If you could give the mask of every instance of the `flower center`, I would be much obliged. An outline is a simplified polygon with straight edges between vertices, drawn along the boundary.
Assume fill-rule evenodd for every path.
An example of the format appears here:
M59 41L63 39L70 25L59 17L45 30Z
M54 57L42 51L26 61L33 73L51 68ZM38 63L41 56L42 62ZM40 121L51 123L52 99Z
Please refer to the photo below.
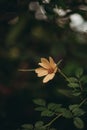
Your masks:
M50 74L54 72L54 70L55 69L51 68L49 69L48 70L49 75Z

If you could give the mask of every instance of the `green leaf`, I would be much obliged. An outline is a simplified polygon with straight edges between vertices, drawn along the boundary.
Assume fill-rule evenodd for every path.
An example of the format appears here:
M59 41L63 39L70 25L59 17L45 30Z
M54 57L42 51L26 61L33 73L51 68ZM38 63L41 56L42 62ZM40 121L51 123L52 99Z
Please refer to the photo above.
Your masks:
M80 108L76 108L72 110L73 115L76 116L80 116L84 115L85 112L83 112L85 111Z
M72 113L68 110L66 108L62 108L61 110L62 114L63 117L68 118L72 118Z
M76 77L79 78L83 75L83 69L82 68L78 68L75 73Z
M48 110L46 110L42 112L41 111L41 116L45 116L50 117L54 115L55 113L47 109Z
M33 125L29 124L24 124L23 123L22 128L30 130L33 130Z
M83 109L79 108L79 105L77 104L73 104L75 105L69 105L69 108L72 112L74 116L81 116L85 114L83 113L85 113Z
M62 104L50 103L48 105L48 109L51 110L55 111L56 109L61 108Z
M75 117L73 123L74 121L74 124L77 128L82 129L84 128L84 123L82 119L78 117Z
M34 109L37 111L43 111L47 109L48 108L42 107L38 107Z
M35 123L35 127L38 128L43 126L44 124L44 122L42 121L38 121Z
M33 100L34 103L41 106L46 106L46 104L45 100L41 99L37 99Z
M79 108L79 105L77 104L73 104L75 105L69 105L69 108L71 111L76 108Z
M74 91L73 96L80 96L81 94L81 92L75 92Z
M69 77L71 78L68 78L71 83L75 83L78 82L78 79L74 77Z
M87 75L83 76L82 76L80 80L81 82L85 84L86 82L87 84Z
M72 88L78 88L79 86L79 84L77 83L69 83L68 86Z

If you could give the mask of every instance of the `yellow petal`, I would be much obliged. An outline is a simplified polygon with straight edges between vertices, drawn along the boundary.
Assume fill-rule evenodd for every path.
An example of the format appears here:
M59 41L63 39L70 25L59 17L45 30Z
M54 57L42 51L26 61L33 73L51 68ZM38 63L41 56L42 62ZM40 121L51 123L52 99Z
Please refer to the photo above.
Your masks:
M48 75L44 77L43 82L44 83L46 83L54 78L55 74L56 73L51 73L53 74L48 74Z
M40 68L35 69L35 73L36 72L38 77L40 77L44 76L48 74L48 71L45 69L40 67Z
M38 64L44 68L49 69L51 67L49 61L45 58L41 58L41 63Z
M54 61L52 57L49 57L50 64L52 68L55 68L56 67L56 63Z
M58 69L58 68L57 66L54 70L54 73L56 73Z

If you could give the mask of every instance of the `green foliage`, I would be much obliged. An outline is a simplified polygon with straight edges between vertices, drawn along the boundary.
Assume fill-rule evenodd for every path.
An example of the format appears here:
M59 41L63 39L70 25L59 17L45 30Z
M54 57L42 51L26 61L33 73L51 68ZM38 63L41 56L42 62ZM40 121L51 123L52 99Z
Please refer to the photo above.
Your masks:
M80 80L83 84L87 83L87 75L83 75L80 79Z
M71 83L78 83L78 79L74 77L69 77L70 84Z
M54 112L51 111L47 109L47 110L41 112L41 116L45 116L50 117L54 115Z
M79 84L77 83L69 83L68 86L72 88L79 88Z
M33 100L34 103L41 106L46 106L46 104L45 100L41 99L37 99Z
M53 103L55 102L48 103L43 99L34 99L33 101L36 107L35 106L35 110L40 112L41 117L49 117L54 118L49 122L47 124L42 121L37 121L34 126L29 124L26 124L22 125L23 130L57 130L54 128L50 128L51 124L60 117L62 116L63 118L72 119L74 124L77 128L82 129L84 128L84 123L82 119L79 117L84 116L85 112L86 113L82 107L81 109L81 107L87 99L84 99L80 104L76 103L78 104L70 104L66 107L63 106L63 104ZM61 73L66 79L67 80L68 78L68 84L67 86L71 89L69 90L68 91L68 93L72 95L73 96L78 97L82 95L84 91L84 87L83 89L82 84L84 85L86 82L87 76L85 75L84 77L83 73L83 69L79 68L81 69L78 69L75 73L76 77L72 77L66 78L66 76L62 73ZM64 92L67 92L67 91L66 89Z
M33 130L33 125L31 124L24 124L21 126L23 129L24 130Z
M68 119L72 118L72 113L68 110L65 108L63 108L61 109L62 115L64 118L70 118Z
M80 129L83 129L84 127L84 123L82 119L78 117L75 117L73 121L75 126Z
M44 122L42 121L38 121L36 122L34 127L36 127L33 129L38 130L46 130L46 128L44 126Z
M36 107L35 110L38 111L44 111L48 109L45 107Z
M83 69L82 68L78 68L75 73L76 77L79 78L83 75Z
M61 109L62 104L50 103L48 105L48 109L56 112L60 107Z
M85 114L85 111L83 109L79 108L79 105L77 104L73 104L75 105L69 105L69 108L72 112L74 117L75 116L81 116Z

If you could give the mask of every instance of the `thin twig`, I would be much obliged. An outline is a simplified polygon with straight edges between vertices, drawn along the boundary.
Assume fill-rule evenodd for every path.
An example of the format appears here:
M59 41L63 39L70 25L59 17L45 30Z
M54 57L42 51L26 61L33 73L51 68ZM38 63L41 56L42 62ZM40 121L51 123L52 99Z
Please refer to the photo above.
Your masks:
M54 119L53 117L53 120L52 120L47 124L43 127L48 127L49 126L56 120L63 115L61 114L57 115Z
M18 69L18 71L26 72L29 71L27 72L34 71L36 70L34 69Z

